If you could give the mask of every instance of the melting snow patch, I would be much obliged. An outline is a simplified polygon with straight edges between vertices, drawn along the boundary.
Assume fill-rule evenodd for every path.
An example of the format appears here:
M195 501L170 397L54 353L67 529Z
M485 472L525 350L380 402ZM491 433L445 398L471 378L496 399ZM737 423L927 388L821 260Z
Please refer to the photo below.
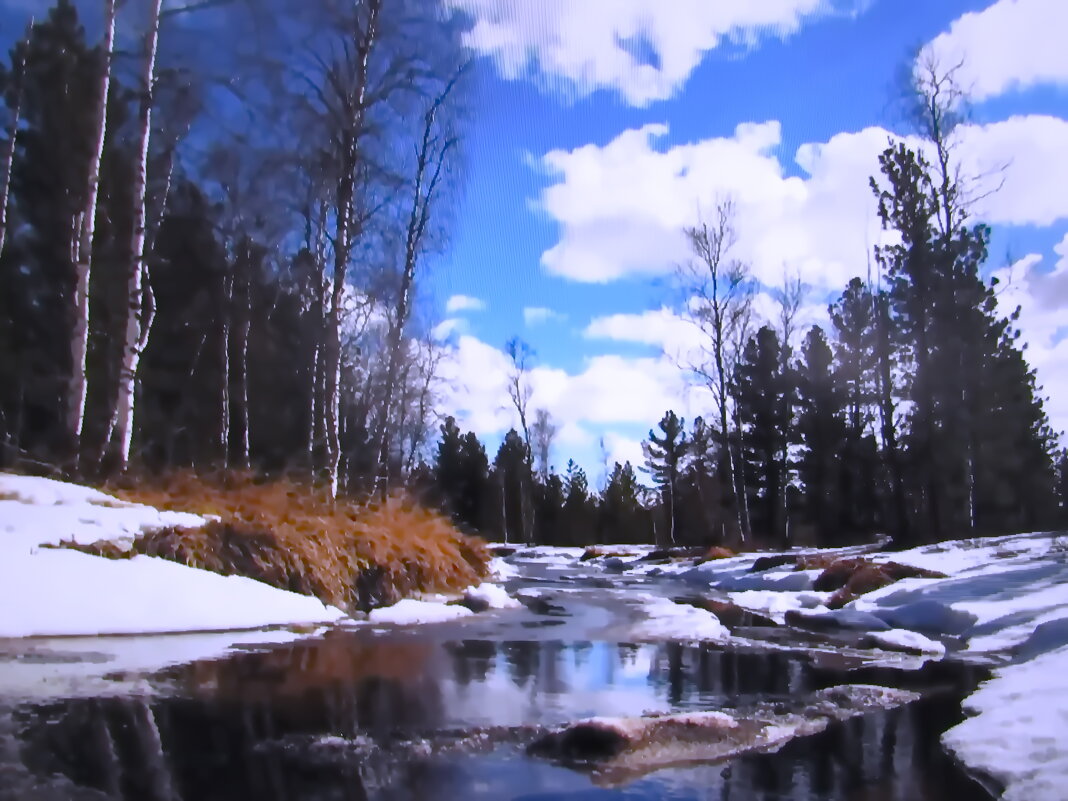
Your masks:
M730 632L713 613L687 604L679 604L664 598L656 598L646 602L640 610L648 618L641 622L630 631L636 639L656 639L707 640L723 641L729 638Z
M470 610L462 606L411 599L404 599L391 606L373 610L368 615L370 622L380 624L385 623L401 625L442 622L453 620L473 614Z
M465 599L485 603L489 608L498 609L517 608L523 606L520 602L511 596L500 586L489 583L484 583L476 587L472 587L465 591L464 595Z
M892 629L888 631L871 633L869 640L877 646L886 650L901 651L906 653L926 655L926 654L942 656L946 651L945 645L916 632L902 629Z
M502 581L518 576L520 572L516 567L501 557L494 557L490 560L489 567L490 576Z
M1064 735L1068 728L1068 648L1061 648L1020 664L1002 668L965 701L965 709L977 715L946 732L942 740L968 767L989 775L1005 787L1004 800L1009 801L1062 801L1068 781L1068 751L1064 746Z

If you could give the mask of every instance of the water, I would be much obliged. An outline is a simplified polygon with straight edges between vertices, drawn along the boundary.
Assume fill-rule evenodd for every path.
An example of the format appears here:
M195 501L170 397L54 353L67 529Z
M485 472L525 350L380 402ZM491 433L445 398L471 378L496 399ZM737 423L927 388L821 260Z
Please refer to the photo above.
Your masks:
M175 801L393 799L669 799L873 801L989 798L940 751L938 735L960 719L960 700L980 676L948 663L911 673L814 659L802 652L747 650L669 643L632 643L618 637L632 611L622 594L598 588L552 596L553 608L508 611L410 631L334 631L319 639L171 670L152 678L153 695L70 699L42 705L0 706L0 799ZM637 777L591 774L527 757L524 748L540 728L591 715L632 715L649 712L719 709L798 696L820 688L851 681L911 686L929 693L920 703L835 724L822 734L793 741L776 753L748 755L725 763L684 766Z

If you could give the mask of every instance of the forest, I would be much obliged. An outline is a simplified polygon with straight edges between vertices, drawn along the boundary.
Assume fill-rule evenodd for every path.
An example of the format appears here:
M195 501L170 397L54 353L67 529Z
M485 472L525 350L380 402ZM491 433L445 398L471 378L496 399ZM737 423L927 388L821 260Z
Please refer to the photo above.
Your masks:
M878 247L828 307L830 326L798 330L799 280L776 289L777 319L760 319L753 300L761 288L735 251L734 209L727 197L685 234L693 257L675 275L696 342L678 367L713 400L704 415L687 420L670 409L650 427L643 464L605 464L602 482L571 460L558 472L552 415L530 407L533 349L517 337L509 342L509 399L517 422L492 456L478 436L441 411L448 343L435 337L425 288L428 265L446 249L465 170L464 132L477 123L477 87L455 23L433 4L402 0L234 3L225 32L200 23L219 3L102 2L104 27L89 34L70 0L60 0L29 25L0 68L0 288L0 468L78 476L190 469L298 476L350 497L404 490L448 512L463 529L505 542L559 545L640 543L748 548L806 543L840 545L887 535L895 545L1068 526L1068 454L1052 429L1013 314L999 312L996 283L986 279L990 230L970 212L979 189L955 161L953 73L931 63L918 72L913 119L924 148L890 141L871 173L872 204L892 242Z

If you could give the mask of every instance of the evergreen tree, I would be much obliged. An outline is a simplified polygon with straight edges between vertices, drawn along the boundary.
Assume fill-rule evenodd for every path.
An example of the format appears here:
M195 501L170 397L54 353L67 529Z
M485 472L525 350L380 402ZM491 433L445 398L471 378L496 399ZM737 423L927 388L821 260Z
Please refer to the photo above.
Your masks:
M780 543L787 539L786 522L783 515L786 488L781 481L787 470L783 462L789 440L794 390L792 373L784 366L783 349L774 330L764 325L748 342L734 375L734 395L741 428L747 490L752 499L750 504L753 530Z
M511 429L506 435L494 459L494 481L498 494L498 508L494 517L497 522L496 526L505 542L523 542L525 538L524 528L525 494L532 478L529 474L529 464L525 442L515 429Z
M637 543L650 541L651 527L647 511L643 508L640 498L641 488L633 468L629 461L622 465L616 462L608 478L599 509L598 521L599 541L603 543Z
M853 466L844 463L847 438L847 406L849 399L844 383L834 368L832 352L821 327L815 326L808 331L802 346L801 357L796 369L798 412L796 427L796 438L801 447L797 465L806 520L816 528L817 539L820 544L835 545L842 544L849 533L841 527L843 515L842 477Z
M647 441L642 444L646 462L644 469L652 478L659 491L667 525L667 543L675 544L680 533L681 505L679 495L681 470L689 444L684 428L684 421L669 409L659 423L660 435L650 429Z
M569 460L567 466L563 484L565 499L563 506L562 526L566 534L566 543L573 545L587 543L593 540L596 534L595 523L595 505L590 493L588 480L584 470L573 462Z

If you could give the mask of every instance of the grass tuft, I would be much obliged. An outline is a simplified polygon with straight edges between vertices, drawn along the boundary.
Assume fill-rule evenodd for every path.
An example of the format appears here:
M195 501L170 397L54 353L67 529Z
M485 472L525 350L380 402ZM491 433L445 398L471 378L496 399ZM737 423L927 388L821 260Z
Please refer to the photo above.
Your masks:
M244 575L276 587L321 598L324 602L350 610L367 610L418 592L453 592L479 582L488 572L489 553L483 541L459 532L444 515L422 507L402 493L368 504L342 499L332 500L325 490L287 479L266 481L249 474L228 473L209 478L182 471L159 478L127 479L106 489L126 501L218 517L203 527L162 529L139 536L128 553L103 544L80 548L106 557L123 558L138 554L157 556L226 575Z

